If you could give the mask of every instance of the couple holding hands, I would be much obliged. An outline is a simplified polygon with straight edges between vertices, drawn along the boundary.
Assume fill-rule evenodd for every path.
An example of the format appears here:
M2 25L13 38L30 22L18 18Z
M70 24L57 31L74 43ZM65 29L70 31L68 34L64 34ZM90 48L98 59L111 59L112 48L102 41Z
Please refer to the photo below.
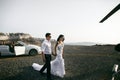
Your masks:
M64 61L63 55L64 41L64 35L59 35L59 38L58 36L57 41L54 49L55 51L55 53L52 53L51 42L50 41L51 37L51 33L46 33L45 36L46 38L43 42L41 47L42 51L42 58L45 63L44 65L40 65L36 63L33 63L32 67L36 70L40 72L41 74L46 73L47 73L47 80L51 80L51 74L57 76L61 77L62 78L63 78L65 74L65 70ZM51 55L57 56L56 57L55 59L51 61Z

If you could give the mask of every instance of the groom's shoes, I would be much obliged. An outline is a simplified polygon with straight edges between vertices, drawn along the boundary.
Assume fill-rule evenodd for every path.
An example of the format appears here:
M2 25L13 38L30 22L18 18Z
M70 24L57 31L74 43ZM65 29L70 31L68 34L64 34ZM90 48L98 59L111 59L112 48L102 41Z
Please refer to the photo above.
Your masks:
M38 72L42 75L44 75L44 73L40 71Z
M48 80L52 80L54 79L48 78L46 79Z

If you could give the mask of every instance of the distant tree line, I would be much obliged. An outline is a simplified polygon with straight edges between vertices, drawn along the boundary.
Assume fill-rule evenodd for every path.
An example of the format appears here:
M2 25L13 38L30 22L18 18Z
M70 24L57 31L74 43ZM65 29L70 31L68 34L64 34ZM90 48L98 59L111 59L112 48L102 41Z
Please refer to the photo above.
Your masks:
M0 40L0 44L8 44L14 41L14 42L21 41L22 41L28 44L33 44L41 46L41 44L44 40L44 38L35 38L30 35L31 34L23 33L4 33L0 32L0 36L5 36L10 38L7 40ZM51 40L52 44L53 44L57 41L54 39Z

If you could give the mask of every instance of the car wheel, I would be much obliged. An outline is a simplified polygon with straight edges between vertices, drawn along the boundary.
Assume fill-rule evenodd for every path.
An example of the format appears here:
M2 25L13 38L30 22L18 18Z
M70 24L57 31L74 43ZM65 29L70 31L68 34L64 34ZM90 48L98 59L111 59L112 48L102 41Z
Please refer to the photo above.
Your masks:
M29 53L29 55L34 56L32 55L37 55L38 54L37 50L33 49L31 49Z

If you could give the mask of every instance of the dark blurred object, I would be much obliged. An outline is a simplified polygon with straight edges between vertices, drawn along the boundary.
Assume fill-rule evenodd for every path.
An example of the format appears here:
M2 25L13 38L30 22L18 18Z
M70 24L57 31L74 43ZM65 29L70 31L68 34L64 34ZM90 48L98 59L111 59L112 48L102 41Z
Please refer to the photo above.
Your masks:
M15 43L13 41L9 46L9 51L13 53L15 53L15 48L14 50Z
M118 44L115 46L115 50L119 52L120 52L120 44Z
M103 18L100 22L101 24L103 22L116 12L120 9L120 2L116 7Z

